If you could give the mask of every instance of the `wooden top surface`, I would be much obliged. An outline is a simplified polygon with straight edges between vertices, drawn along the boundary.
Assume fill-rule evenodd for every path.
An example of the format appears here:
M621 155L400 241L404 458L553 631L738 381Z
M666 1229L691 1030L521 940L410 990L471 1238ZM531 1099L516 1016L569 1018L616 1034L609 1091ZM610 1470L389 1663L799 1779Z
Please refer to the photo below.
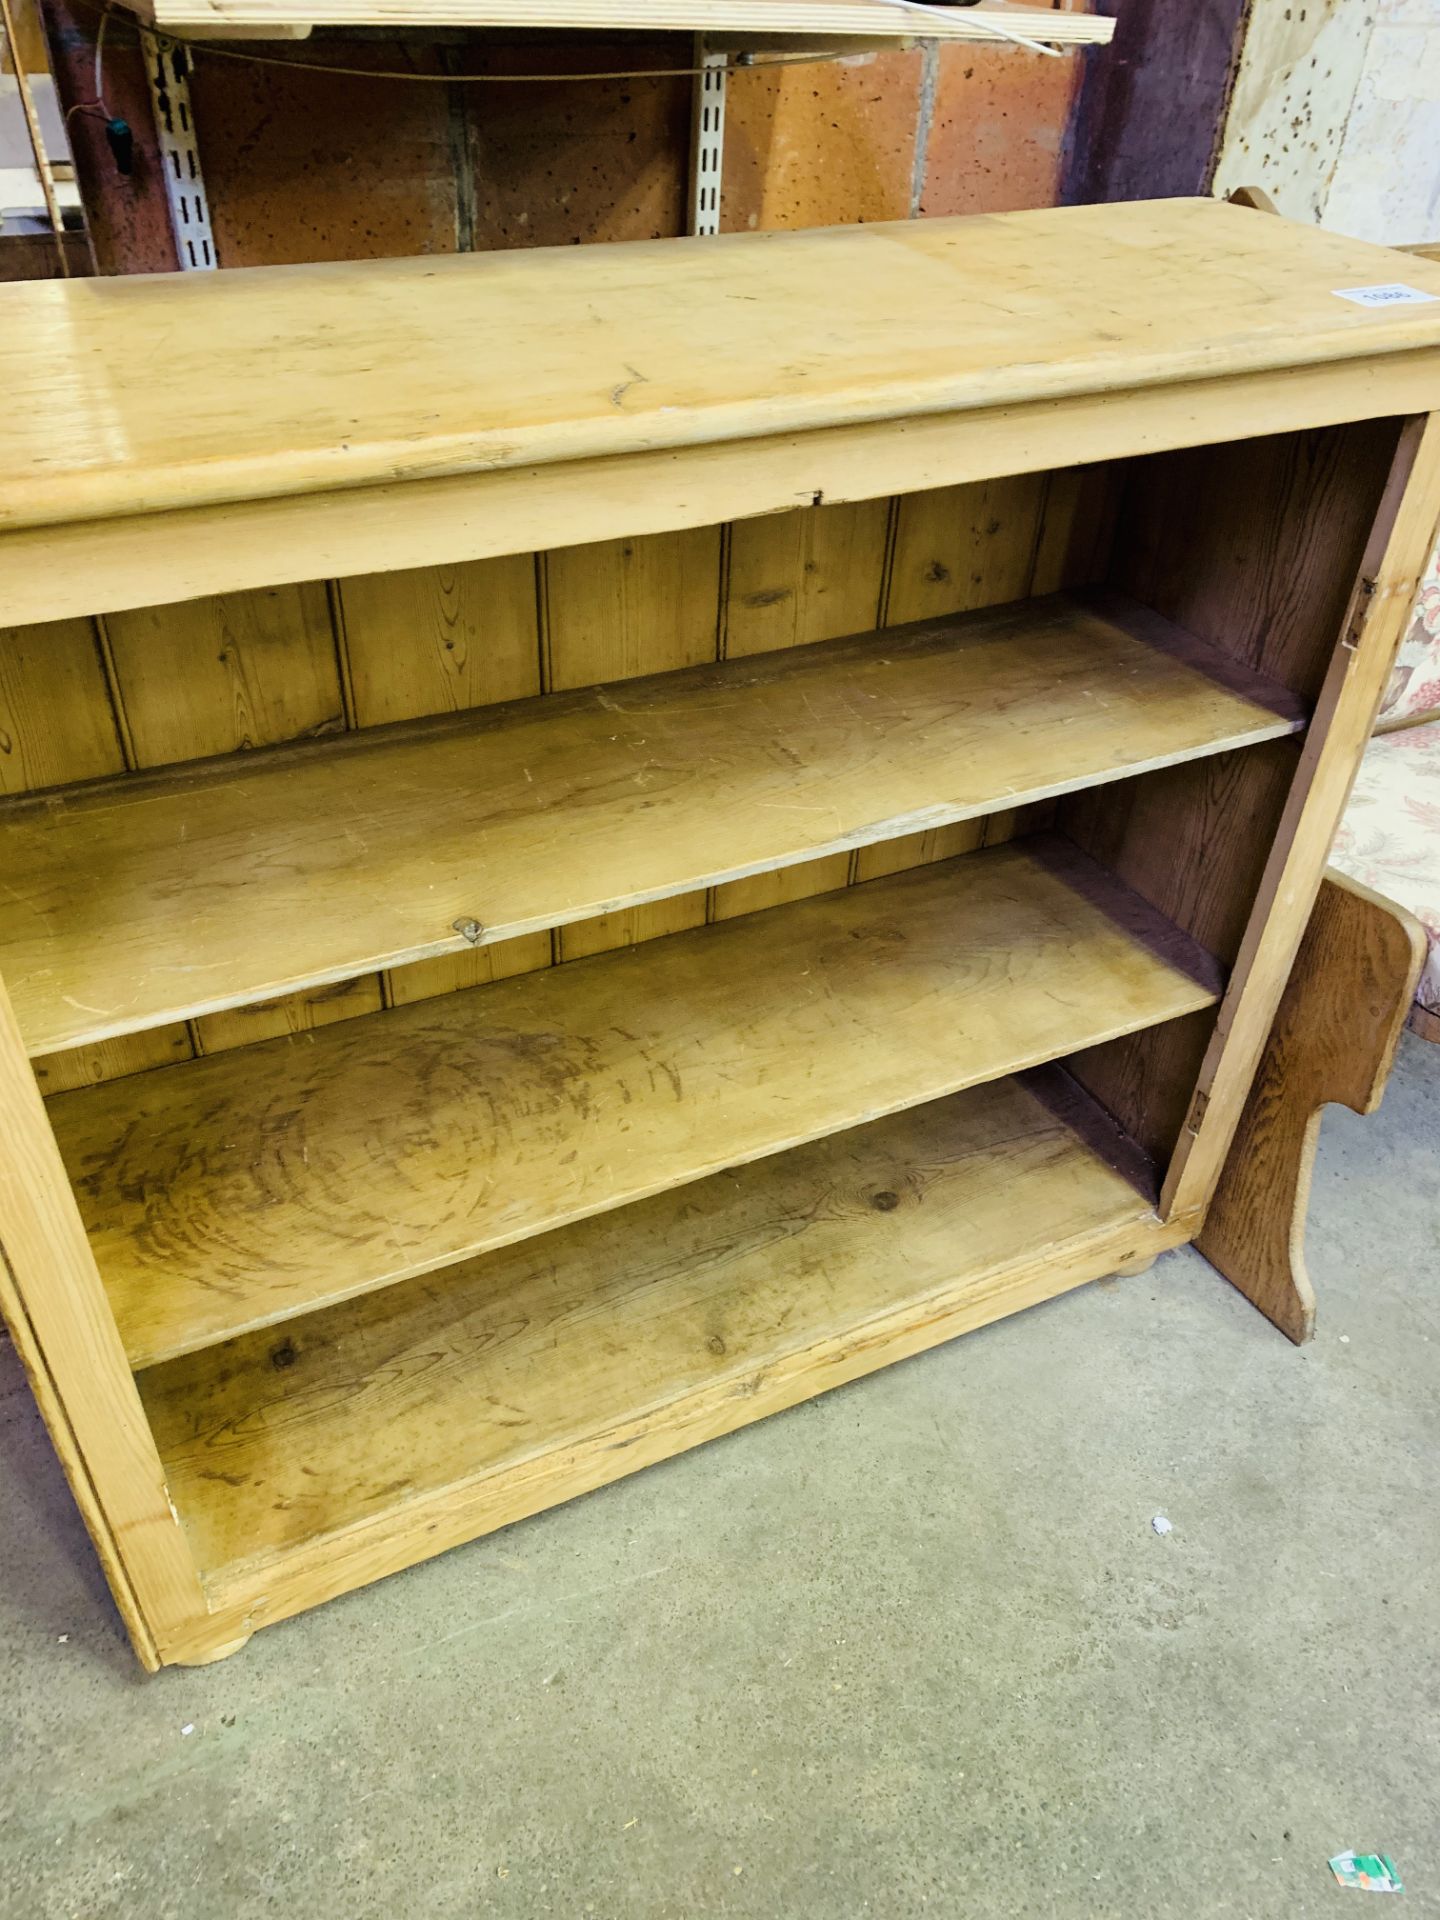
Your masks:
M0 529L690 445L1440 348L1440 266L1213 201L1173 200L827 230L436 258L0 286ZM1401 280L1438 297L1374 310L1337 297L1336 290Z

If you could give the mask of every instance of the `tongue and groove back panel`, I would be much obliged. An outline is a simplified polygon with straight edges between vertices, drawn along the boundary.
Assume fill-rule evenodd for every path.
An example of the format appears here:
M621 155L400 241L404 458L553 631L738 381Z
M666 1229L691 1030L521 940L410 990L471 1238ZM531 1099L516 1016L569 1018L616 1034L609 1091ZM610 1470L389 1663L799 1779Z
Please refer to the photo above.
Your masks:
M21 793L190 759L232 753L813 642L1097 582L1106 576L1122 472L1114 466L1067 470L532 554L263 589L0 631L0 792ZM539 933L47 1056L36 1063L42 1089L52 1093L468 987L944 858L1043 822L1047 809L1031 809L916 835Z
M276 744L783 648L1107 580L1313 701L1395 441L1394 423L1374 422L1113 464L1069 469L532 554L263 589L0 632L0 783L12 793ZM995 844L1053 817L1044 807L1007 811L542 932L47 1056L36 1064L42 1089L52 1093L472 986ZM1237 951L1266 843L1253 824L1278 819L1295 765L1295 747L1282 741L1076 795L1060 806L1060 826L1228 963ZM1214 1018L1204 1012L1083 1058L1080 1078L1159 1162L1175 1143Z

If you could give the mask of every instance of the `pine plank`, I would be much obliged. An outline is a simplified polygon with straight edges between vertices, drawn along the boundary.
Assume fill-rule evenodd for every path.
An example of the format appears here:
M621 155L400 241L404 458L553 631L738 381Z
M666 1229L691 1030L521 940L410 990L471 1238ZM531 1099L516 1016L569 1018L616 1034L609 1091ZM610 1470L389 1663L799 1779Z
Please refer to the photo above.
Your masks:
M890 625L1008 602L1030 594L1049 475L1029 473L907 495L901 498L885 623Z
M444 27L706 33L738 36L741 50L780 42L811 46L831 40L890 41L922 36L976 43L1002 42L1018 31L1049 43L1071 46L1107 44L1114 32L1113 19L1031 6L957 8L943 17L910 14L878 0L626 0L618 7L605 0L143 0L136 9L162 26L207 31L222 37L237 28L284 36L288 29L322 24L382 27L393 33Z
M1121 461L1061 468L1049 473L1028 592L1037 595L1094 586L1110 580L1119 555L1119 531L1122 496L1128 468ZM1156 604L1130 582L1116 579L1147 605ZM1168 616L1185 624L1172 609Z
M258 269L239 275L154 275L0 286L0 530L476 473L1019 405L1389 356L1440 346L1440 303L1368 310L1336 297L1336 290L1395 280L1391 251L1207 200L1174 199L788 233ZM1440 265L1407 258L1406 278L1440 295ZM1222 438L1229 424L1191 418L1191 431Z
M714 443L682 453L669 449L304 494L0 531L0 621L22 623L313 578L503 557L561 540L575 543L671 531L793 510L796 502L848 502L1011 474L1123 459L1207 440L1301 430L1426 410L1440 386L1440 346L1306 367L1135 388L1117 405L1113 389L1056 402L1041 400Z
M525 553L488 560L349 577L335 583L337 625L351 725L361 729L476 708L541 692L538 598L541 556ZM387 976L389 1003L404 1004L551 964L551 941L548 931L413 962Z
M137 767L148 767L340 732L344 722L336 653L323 582L310 582L110 614L106 623L117 692Z
M369 974L269 1000L254 1001L206 1016L195 1024L202 1051L208 1056L288 1033L300 1033L379 1011L385 1003L378 976Z
M1220 977L1210 957L1065 842L1041 838L958 860L361 1021L57 1098L50 1113L132 1363L140 1366L456 1260L1213 1003Z
M880 626L891 502L881 499L813 508L737 522L731 530L724 654L733 659L854 634ZM947 606L937 610L948 614L959 609Z
M887 499L810 508L738 522L730 528L722 652L725 658L736 659L855 634L879 625L888 560L892 503ZM854 854L847 850L717 886L710 895L709 919L723 920L835 889L851 879Z
M318 1555L337 1533L383 1524L437 1496L466 1503L469 1531L488 1531L517 1468L546 1481L545 1505L570 1494L580 1458L609 1454L608 1479L634 1469L640 1449L613 1443L634 1422L661 1436L683 1433L699 1414L708 1436L771 1410L784 1373L812 1376L805 1392L826 1384L823 1362L872 1347L885 1323L906 1322L912 1350L1005 1311L1090 1276L1075 1263L1077 1244L1144 1223L1154 1203L1127 1175L1098 1123L1083 1133L1059 1073L981 1087L475 1260L143 1372L137 1380L190 1546L210 1585L301 1550ZM1029 1267L1029 1295L1017 1303L1007 1289Z
M156 1664L156 1641L179 1621L193 1620L204 1604L198 1577L165 1491L162 1466L148 1430L84 1226L3 988L0 982L0 1282L0 1312L23 1364L139 1657L150 1668Z
M192 1058L195 1052L187 1025L171 1024L33 1057L31 1063L39 1089L48 1095L88 1086Z
M1296 730L1299 706L1138 607L1060 598L459 716L424 727L349 739L0 809L0 856L12 906L0 930L0 964L36 1053L464 947L454 923L472 921L496 941L908 834L930 833L995 810Z
M859 849L853 857L855 880L863 883L918 866L952 858L985 847L992 821L998 823L1009 815L982 816L919 832L884 840ZM1011 836L998 834L998 841Z
M723 529L712 526L556 549L542 556L546 689L553 692L671 672L712 662L716 659L721 615ZM557 932L556 957L564 961L584 957L703 924L708 914L703 878L694 892L672 890L668 898L607 908ZM637 785L648 785L650 776L637 767Z
M339 733L345 727L341 681L325 585L313 581L111 614L104 623L112 688L133 764L147 770L208 755L246 752L287 742ZM355 979L319 995L270 998L206 1015L193 1028L195 1051L213 1052L380 1007L379 982Z
M0 627L0 794L25 793L65 782L92 779L123 770L124 758L106 686L93 620L76 618L21 627Z
M31 626L0 628L0 793L16 794L122 772L128 760L96 621L88 618L45 622ZM184 1025L109 1038L80 1051L61 1051L35 1059L33 1069L43 1092L55 1092L190 1057L193 1049Z
M1068 478L1068 472L1057 475L1038 472L903 495L895 503L894 540L886 586L882 624L890 628L924 618L997 605L1033 595L1039 542L1046 508L1055 484ZM976 819L962 820L861 847L853 857L853 877L862 882L1015 837L1013 809ZM1053 578L1051 591L1087 583L1086 569L1077 564L1073 575ZM1070 558L1065 542L1051 566L1057 573Z
M132 765L148 768L340 732L344 725L342 693L325 585L312 581L113 613L101 624L110 692ZM317 992L254 1002L207 1015L188 1028L177 1026L107 1040L53 1060L39 1076L43 1091L51 1092L182 1058L194 1051L213 1052L379 1009L382 1001L377 978L335 982Z
M1321 691L1335 635L1340 631L1396 446L1396 422L1383 417L1333 429L1186 450L1151 461L1135 471L1125 501L1126 542L1118 554L1114 578L1135 596L1267 676L1315 701Z
M338 582L353 724L364 728L520 698L540 692L535 555L519 554L491 560L349 577Z
M1316 1299L1305 1254L1307 1213L1322 1110L1329 1103L1342 1103L1364 1116L1378 1108L1430 946L1426 931L1410 913L1331 867L1326 872L1197 1243L1197 1249L1297 1345L1308 1341L1314 1330Z
M1124 538L1115 547L1112 575L1118 585L1244 665L1290 687L1311 706L1335 659L1400 430L1397 420L1382 419L1171 454L1132 467L1123 505ZM1176 768L1065 800L1060 828L1227 964L1235 962L1271 847L1294 786L1300 750L1293 742ZM1168 1159L1181 1135L1215 1022L1201 1019L1125 1040L1073 1068L1084 1085L1161 1162ZM1356 663L1348 649L1339 655L1348 677ZM1406 581L1398 597L1413 598L1414 582Z
M1059 825L1065 834L1229 966L1235 961L1268 854L1270 838L1295 778L1299 744L1290 740L1161 771L1114 788L1078 795L1060 804ZM1075 1077L1129 1131L1159 1165L1169 1160L1193 1096L1196 1076L1214 1025L1213 1009L1146 1034L1130 1036L1070 1062Z
M1161 1190L1165 1216L1202 1207L1212 1196L1316 895L1328 853L1409 618L1415 592L1434 550L1440 481L1440 416L1429 414L1403 422L1312 723L1306 733L1295 781L1282 814L1200 1072L1194 1101Z

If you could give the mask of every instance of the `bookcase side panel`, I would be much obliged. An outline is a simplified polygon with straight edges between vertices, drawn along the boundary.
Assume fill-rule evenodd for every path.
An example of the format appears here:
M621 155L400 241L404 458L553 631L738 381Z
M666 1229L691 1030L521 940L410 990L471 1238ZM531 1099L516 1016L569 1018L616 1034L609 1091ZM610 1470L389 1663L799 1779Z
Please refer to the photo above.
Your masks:
M206 1612L198 1574L168 1497L163 1471L39 1091L6 995L0 984L0 1119L7 1150L0 1158L0 1304L130 1637L143 1664L155 1668L171 1636L192 1630Z
M1225 1096L1217 1128L1249 1079L1218 1071L1244 1000L1246 1032L1282 987L1384 681L1373 663L1393 644L1376 628L1357 646L1356 610L1371 604L1383 573L1386 606L1422 563L1411 523L1433 525L1435 504L1414 505L1434 483L1421 452L1423 423L1382 420L1137 463L1128 489L1112 577L1115 583L1315 704L1305 743L1281 742L1076 796L1060 808L1061 828L1209 948L1233 973L1226 1008L1098 1049L1074 1062L1077 1077L1161 1165L1185 1163L1219 1084ZM1167 1202L1203 1207L1214 1179L1208 1176L1172 1186Z
M1114 551L1113 583L1230 656L1313 702L1319 695L1399 443L1402 421L1379 417L1311 431L1185 449L1132 463L1122 509L1124 535Z
M1440 413L1404 421L1326 675L1237 961L1201 1067L1195 1096L1162 1192L1162 1214L1168 1217L1208 1206L1324 873L1325 863L1375 719L1436 534L1440 511Z

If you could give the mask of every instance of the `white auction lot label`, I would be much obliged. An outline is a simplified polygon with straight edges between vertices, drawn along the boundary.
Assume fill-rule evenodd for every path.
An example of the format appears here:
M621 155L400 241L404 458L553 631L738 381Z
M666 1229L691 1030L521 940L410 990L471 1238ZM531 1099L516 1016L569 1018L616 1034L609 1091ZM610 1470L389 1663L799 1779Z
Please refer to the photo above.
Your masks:
M1333 290L1335 297L1366 307L1379 308L1399 305L1428 303L1440 299L1438 295L1415 288L1403 283L1390 283L1342 290Z

